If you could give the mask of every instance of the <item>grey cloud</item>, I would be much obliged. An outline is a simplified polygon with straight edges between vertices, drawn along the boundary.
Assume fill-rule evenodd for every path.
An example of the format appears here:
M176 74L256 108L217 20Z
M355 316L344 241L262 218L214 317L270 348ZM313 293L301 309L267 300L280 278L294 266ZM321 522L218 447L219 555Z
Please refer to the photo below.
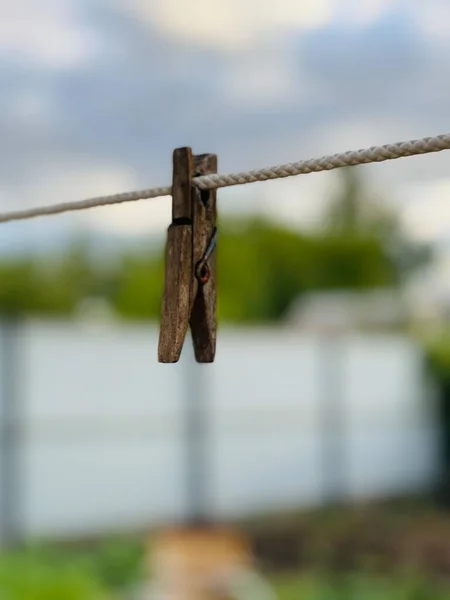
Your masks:
M404 12L393 12L387 14L374 23L362 29L350 29L340 26L313 33L301 40L298 46L299 58L307 69L311 80L320 85L324 95L328 98L328 109L342 119L349 115L354 117L359 116L374 120L384 116L397 116L401 119L410 118L412 123L427 123L433 133L446 125L450 92L444 83L450 74L450 48L434 47L432 40L426 38L417 23Z
M337 24L325 30L310 33L300 45L304 60L311 73L335 85L354 81L355 76L363 76L361 84L365 83L370 89L373 84L380 85L380 78L384 87L400 83L423 67L423 49L425 40L415 23L405 15L394 13L385 15L373 23L360 28L352 28Z

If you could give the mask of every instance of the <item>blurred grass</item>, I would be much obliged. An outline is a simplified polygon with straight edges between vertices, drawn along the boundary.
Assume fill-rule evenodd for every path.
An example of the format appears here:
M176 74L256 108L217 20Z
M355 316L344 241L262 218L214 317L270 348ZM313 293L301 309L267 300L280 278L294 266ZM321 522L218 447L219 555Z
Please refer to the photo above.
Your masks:
M304 598L312 600L448 600L450 596L450 586L432 581L417 575L412 575L400 577L394 579L372 578L360 574L351 576L335 577L326 574L320 575L304 575L286 576L274 580L273 583L279 600L300 600Z
M129 591L143 582L142 572L143 546L131 541L114 541L82 552L71 549L30 549L0 556L0 600L117 600L130 597ZM275 589L279 600L300 600L304 598L311 600L448 600L450 596L450 585L412 571L388 577L373 576L368 573L332 573L324 570L268 576Z
M88 569L75 561L67 564L56 564L37 556L22 554L24 555L4 556L0 559L0 600L105 600L113 597L108 592L107 586Z
M440 511L418 499L377 507L343 508L304 514L278 515L241 526L247 531L263 529L280 532L287 527L297 541L307 547L309 553L292 567L285 566L278 570L262 561L265 566L265 575L275 587L278 600L429 600L450 600L450 576L449 563L442 564L435 555L437 541L442 542L442 551L446 556L450 545L449 529L450 519L447 511ZM133 590L146 582L145 559L148 542L147 536L127 536L110 539L49 545L32 546L0 554L0 600L120 600L133 598ZM387 565L374 560L372 543L375 533L392 551L397 544L399 551L386 555ZM350 550L358 559L348 561L349 547L341 543L348 539L352 542ZM310 535L302 538L308 530Z
M123 589L118 588L115 575L111 576L109 551L98 556L93 564L90 560L75 558L66 554L64 559L55 559L52 553L28 552L0 558L0 600L117 600L128 596ZM414 574L399 576L395 578L373 578L363 574L351 575L332 575L328 573L304 573L284 575L272 578L271 582L275 589L279 600L300 600L304 598L311 600L447 600L450 596L450 586ZM134 580L136 564L129 573L128 583L133 584L140 583ZM122 585L124 572L122 566L120 578ZM111 552L117 557L117 545Z
M136 541L127 539L109 541L82 548L41 546L16 551L0 555L0 600L114 600L127 589L143 579L142 570L144 545Z

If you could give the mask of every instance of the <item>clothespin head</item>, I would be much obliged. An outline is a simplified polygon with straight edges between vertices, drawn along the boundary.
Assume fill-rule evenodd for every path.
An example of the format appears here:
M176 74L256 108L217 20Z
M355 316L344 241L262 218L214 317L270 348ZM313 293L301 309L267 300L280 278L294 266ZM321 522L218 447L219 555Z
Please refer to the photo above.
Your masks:
M174 363L179 360L189 324L190 325L196 360L202 363L214 362L216 343L216 272L215 247L217 235L216 224L216 190L202 191L193 185L193 177L217 173L217 156L210 154L194 156L190 148L181 148L174 151L173 157L172 222L168 230L166 249L165 282L161 316L158 358L161 363Z

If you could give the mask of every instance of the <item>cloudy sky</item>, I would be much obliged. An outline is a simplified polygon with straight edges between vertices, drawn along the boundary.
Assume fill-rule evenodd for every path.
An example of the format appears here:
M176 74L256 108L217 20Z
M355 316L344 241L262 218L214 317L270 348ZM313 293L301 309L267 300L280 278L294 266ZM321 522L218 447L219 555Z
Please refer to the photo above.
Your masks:
M175 0L0 0L0 211L170 183L171 152L176 146L191 145L196 152L218 152L220 171L243 170L345 150L450 132L450 2L444 0ZM406 227L416 236L450 248L450 152L362 168L370 182L400 205ZM55 239L81 227L97 233L138 234L163 230L169 221L170 203L166 199L3 226L0 248ZM219 191L221 210L259 210L292 222L311 223L339 181L333 172Z

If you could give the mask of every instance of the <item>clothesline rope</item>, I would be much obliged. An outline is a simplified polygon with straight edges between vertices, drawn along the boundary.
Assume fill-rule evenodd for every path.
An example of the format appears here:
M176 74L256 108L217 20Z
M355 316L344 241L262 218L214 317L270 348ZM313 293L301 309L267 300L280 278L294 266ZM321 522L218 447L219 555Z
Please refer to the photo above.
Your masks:
M424 138L347 152L265 168L228 174L217 174L198 177L193 180L195 185L201 189L214 189L283 178L316 172L327 171L343 167L382 162L412 156L438 152L450 149L450 133L437 136ZM0 223L9 222L59 214L67 212L83 210L96 207L107 206L167 196L171 194L171 186L166 186L91 198L83 200L49 205L23 210L0 213Z

